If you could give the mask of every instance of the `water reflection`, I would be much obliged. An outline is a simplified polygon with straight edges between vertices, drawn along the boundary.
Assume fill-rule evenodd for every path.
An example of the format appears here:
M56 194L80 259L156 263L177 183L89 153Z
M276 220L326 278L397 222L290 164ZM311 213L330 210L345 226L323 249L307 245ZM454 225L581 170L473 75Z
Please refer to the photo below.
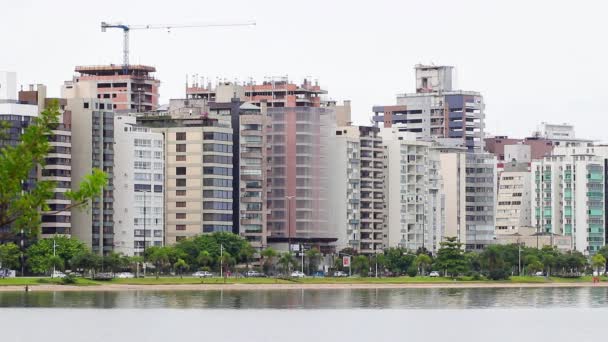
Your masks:
M608 288L519 288L485 289L455 289L345 289L257 290L253 291L237 290L197 291L131 291L109 292L8 292L0 293L0 307L30 307L47 308L51 307L72 308L173 308L177 309L192 308L249 309L340 309L363 308L396 309L432 309L437 308L458 309L481 308L522 308L529 307L542 308L559 307L586 308L605 307L608 302Z

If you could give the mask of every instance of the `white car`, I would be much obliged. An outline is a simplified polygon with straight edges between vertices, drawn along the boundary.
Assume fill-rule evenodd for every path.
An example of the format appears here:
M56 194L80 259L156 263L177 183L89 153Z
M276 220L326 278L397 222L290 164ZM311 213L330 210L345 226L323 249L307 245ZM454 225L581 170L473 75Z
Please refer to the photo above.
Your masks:
M304 278L305 276L305 274L303 272L299 271L294 271L291 273L291 277L300 278Z
M55 271L51 274L51 278L62 278L66 277L66 274L60 271Z
M208 277L212 277L213 275L213 274L207 271L198 271L192 274L193 277L205 278Z
M440 277L440 274L436 271L431 271L429 275L431 277Z
M121 272L116 274L116 278L125 279L135 278L134 277L134 275L132 273L128 272Z
M250 270L246 272L246 276L249 277L261 277L265 276L261 273L254 270Z
M335 271L333 274L334 277L348 277L348 274L346 272L340 271Z

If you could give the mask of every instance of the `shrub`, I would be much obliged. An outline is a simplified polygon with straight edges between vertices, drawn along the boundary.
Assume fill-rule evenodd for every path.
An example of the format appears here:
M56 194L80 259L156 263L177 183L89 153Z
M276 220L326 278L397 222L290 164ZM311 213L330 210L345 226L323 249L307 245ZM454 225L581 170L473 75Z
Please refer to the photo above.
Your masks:
M62 284L66 285L69 284L74 284L78 281L77 280L75 276L71 274L67 274L63 279L62 277Z
M407 275L410 277L415 277L417 275L418 271L417 267L413 265L411 265L407 270Z

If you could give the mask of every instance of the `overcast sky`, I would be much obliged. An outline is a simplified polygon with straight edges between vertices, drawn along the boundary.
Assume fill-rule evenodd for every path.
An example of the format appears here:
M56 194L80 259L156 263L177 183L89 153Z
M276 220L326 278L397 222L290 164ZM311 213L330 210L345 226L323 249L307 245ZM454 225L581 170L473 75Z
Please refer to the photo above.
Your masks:
M176 29L169 33L162 31L136 31L131 33L131 62L154 65L161 83L161 102L184 95L186 74L244 80L252 77L261 82L265 76L287 75L296 82L307 76L317 79L334 100L351 99L354 109L353 116L356 123L368 123L372 105L394 105L396 93L414 92L413 66L417 63L449 64L456 67L458 88L482 92L485 98L487 131L494 134L521 136L529 135L543 121L557 123L567 122L576 125L577 136L605 140L608 109L606 105L608 78L608 21L606 17L608 3L602 0L554 1L529 0L491 1L487 0L397 1L314 0L298 1L231 0L211 1L189 0L138 1L116 0L91 1L81 0L0 0L0 70L17 71L20 84L43 83L49 87L51 95L56 96L63 81L72 78L74 65L122 63L122 33L118 30L100 31L100 21L121 21L131 24L166 24L255 20L257 27L233 28Z

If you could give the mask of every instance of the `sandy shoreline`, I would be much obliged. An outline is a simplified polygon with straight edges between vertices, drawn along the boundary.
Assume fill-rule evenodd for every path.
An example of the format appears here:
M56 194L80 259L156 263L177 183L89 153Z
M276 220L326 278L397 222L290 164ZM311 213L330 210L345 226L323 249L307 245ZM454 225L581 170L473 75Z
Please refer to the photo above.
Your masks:
M440 289L445 288L449 289L484 288L557 288L608 287L608 282L594 284L590 282L582 283L412 283L390 284L269 284L188 284L166 285L137 285L115 284L84 286L62 285L43 284L29 286L29 292L73 292L106 291L216 291L220 290L239 291L268 290L320 290L369 289ZM0 286L0 292L24 292L25 286L14 286Z

